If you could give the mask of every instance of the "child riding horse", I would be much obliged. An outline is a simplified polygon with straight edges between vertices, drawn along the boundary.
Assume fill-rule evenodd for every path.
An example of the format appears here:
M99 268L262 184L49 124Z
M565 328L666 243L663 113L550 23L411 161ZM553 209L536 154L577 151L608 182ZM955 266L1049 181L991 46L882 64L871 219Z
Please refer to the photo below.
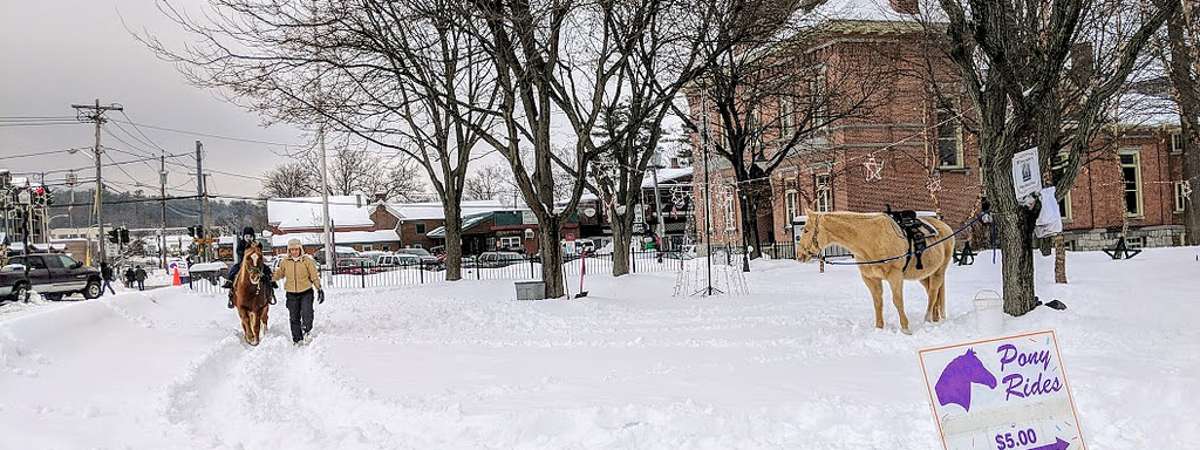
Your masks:
M242 264L245 250L252 244L257 244L256 233L252 227L247 226L243 228L242 234L237 240L235 247L235 256L234 263L230 268L226 278L227 281L223 287L229 291L229 299L227 307L232 309L234 306L234 297L233 295L236 279ZM270 267L263 264L262 278L270 283L273 289L276 285L271 279L272 272Z
M267 281L263 279L264 264L261 247L257 242L253 242L246 248L231 294L242 324L245 342L253 346L258 345L261 340L262 334L267 325L268 314L272 290Z

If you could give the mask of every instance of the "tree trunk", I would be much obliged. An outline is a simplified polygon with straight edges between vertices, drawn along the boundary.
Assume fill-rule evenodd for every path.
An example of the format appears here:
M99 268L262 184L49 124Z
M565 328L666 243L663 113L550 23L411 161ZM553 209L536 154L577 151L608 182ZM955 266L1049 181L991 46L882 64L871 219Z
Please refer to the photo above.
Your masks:
M1193 75L1195 63L1193 51L1200 45L1191 40L1190 32L1198 32L1187 28L1192 24L1187 19L1196 11L1185 1L1181 9L1171 16L1167 24L1168 38L1171 61L1168 73L1175 88L1177 102L1180 110L1181 140L1184 149L1183 160L1183 178L1191 185L1192 191L1184 205L1185 244L1200 245L1200 180L1200 133L1200 104L1200 97L1197 77Z
M462 254L462 224L461 209L457 202L452 201L448 201L443 206L445 217L445 253L446 281L456 281L462 278L461 270Z
M632 236L631 227L626 217L618 216L615 212L609 216L615 219L611 221L613 240L612 269L612 275L615 277L624 275L630 273L630 248Z
M1032 231L1036 215L1028 209L1018 204L1013 188L1012 171L1012 157L999 161L986 179L988 196L992 206L994 220L997 230L1002 259L1002 287L1004 299L1004 312L1014 316L1021 316L1034 308L1035 299ZM998 148L994 152L1001 153Z
M1055 257L1055 282L1059 284L1067 284L1068 282L1066 272L1066 250L1065 240L1061 234L1054 236Z
M545 298L554 299L563 297L565 293L562 269L562 249L560 243L560 227L559 220L555 217L539 217L539 251L542 268L542 279L545 285Z

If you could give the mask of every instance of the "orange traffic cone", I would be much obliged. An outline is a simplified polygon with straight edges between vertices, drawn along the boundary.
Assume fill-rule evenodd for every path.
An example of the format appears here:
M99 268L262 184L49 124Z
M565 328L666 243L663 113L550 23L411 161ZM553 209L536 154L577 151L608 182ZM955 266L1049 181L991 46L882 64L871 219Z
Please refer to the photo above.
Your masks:
M180 273L177 267L176 267L173 272L173 276L172 283L173 286L180 286L182 285Z

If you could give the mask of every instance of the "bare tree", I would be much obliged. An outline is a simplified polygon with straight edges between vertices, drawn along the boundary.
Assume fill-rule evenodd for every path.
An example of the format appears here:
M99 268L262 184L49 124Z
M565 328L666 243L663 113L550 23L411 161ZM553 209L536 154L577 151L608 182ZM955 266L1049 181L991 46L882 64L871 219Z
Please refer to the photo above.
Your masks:
M302 163L292 162L277 166L264 173L262 196L273 198L280 198L303 197L311 195L316 192L314 188L315 183L311 176L313 172L311 168Z
M474 172L474 173L468 176L465 182L464 195L464 200L488 200L495 199L504 193L512 192L511 184L506 181L507 176L507 171L502 168L495 166L488 166Z
M476 36L494 67L499 100L489 111L502 119L500 130L480 130L482 139L508 161L516 185L539 225L539 249L546 297L555 298L563 296L561 226L574 214L585 183L584 177L576 176L572 181L569 195L560 202L555 197L556 166L577 175L584 173L597 151L590 134L603 110L617 103L622 67L629 62L635 43L621 40L611 28L612 24L630 17L621 2L580 3L558 0L525 1L507 0L472 0L465 6L472 19L460 22L461 26ZM554 140L572 150L567 158L556 158ZM566 125L564 135L552 140L551 132L556 124ZM645 16L635 16L640 26L646 27Z
M209 0L206 14L190 15L165 3L159 3L165 14L193 37L195 42L176 51L150 36L141 38L163 58L179 63L192 82L228 94L230 100L270 118L338 132L379 147L395 161L407 158L421 168L442 202L446 219L447 280L461 278L461 194L478 131L488 129L498 116L481 112L495 101L490 65L476 47L481 43L457 24L464 18L457 2L446 0L316 0L296 3L284 0ZM398 182L410 180L407 163L377 170L390 173L368 186L346 175L363 172L366 161L377 161L356 150L343 149L343 154L357 156L335 160L331 171L338 192L384 190L393 196L410 197L412 186Z
M930 28L945 30L949 57L959 71L960 81L978 119L978 131L985 191L992 206L1003 254L1002 274L1006 313L1019 316L1036 307L1033 284L1032 233L1036 212L1014 196L1012 171L1012 155L1021 150L1038 146L1045 178L1052 181L1060 196L1067 194L1096 134L1107 122L1104 112L1111 98L1120 91L1130 73L1136 69L1143 46L1177 6L1178 1L1148 6L1144 13L1131 13L1141 2L1111 2L1078 0L1042 2L940 0L947 24ZM1081 42L1090 42L1085 60L1092 73L1077 97L1070 97L1069 58ZM1098 48L1112 48L1105 60L1093 60ZM1058 158L1058 164L1050 164L1051 158Z
M1175 98L1180 113L1181 131L1180 140L1184 150L1183 189L1188 195L1184 204L1185 235L1190 245L1200 245L1200 15L1200 9L1194 2L1183 1L1181 7L1169 18L1166 29L1166 49L1163 53L1169 79L1173 85Z
M722 22L711 31L703 50L714 65L696 84L688 99L692 112L679 114L691 132L700 132L699 122L707 120L713 128L712 148L722 166L731 168L735 177L743 244L753 246L753 257L761 256L760 216L770 212L770 176L784 161L802 151L811 154L829 149L827 128L837 122L866 117L888 98L889 86L895 75L895 64L882 59L887 55L870 51L842 58L831 58L809 38L819 35L830 22L822 9L792 2L730 1L715 3L723 9L717 16Z

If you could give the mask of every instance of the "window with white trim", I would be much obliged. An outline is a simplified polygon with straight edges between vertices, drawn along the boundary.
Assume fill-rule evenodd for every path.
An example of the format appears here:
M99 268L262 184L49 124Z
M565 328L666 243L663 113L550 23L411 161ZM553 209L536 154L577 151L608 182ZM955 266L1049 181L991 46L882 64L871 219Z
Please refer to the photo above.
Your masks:
M808 89L810 97L810 107L812 111L811 122L815 127L808 128L824 129L824 123L827 119L828 112L827 108L829 99L827 93L827 83L826 68L823 66L819 66L814 69L813 77L809 80Z
M1182 181L1176 181L1174 184L1175 199L1174 204L1174 212L1178 213L1182 213L1185 209L1187 201L1185 186Z
M779 120L780 134L779 139L789 139L795 130L795 108L794 101L789 95L782 95L779 101Z
M1071 193L1069 192L1062 199L1058 200L1058 203L1060 215L1063 221L1069 222L1073 218L1072 210Z
M1170 147L1169 149L1171 154L1183 154L1183 144L1181 132L1176 131L1171 133L1169 139Z
M508 249L521 248L521 236L507 236L505 237L500 237L498 241L500 248Z
M831 185L831 176L828 174L818 174L814 176L815 192L815 207L817 212L829 212L833 210L832 192Z
M1132 149L1122 150L1119 154L1123 185L1123 196L1125 208L1125 212L1127 216L1139 216L1143 215L1142 182L1140 175L1140 151Z
M724 211L725 230L730 231L735 230L734 201L733 196L731 195L725 198Z
M788 189L785 193L786 228L792 228L792 222L797 215L798 197L798 192L794 189Z
M937 135L938 168L963 168L962 126L956 115L951 109L938 109L935 116Z

